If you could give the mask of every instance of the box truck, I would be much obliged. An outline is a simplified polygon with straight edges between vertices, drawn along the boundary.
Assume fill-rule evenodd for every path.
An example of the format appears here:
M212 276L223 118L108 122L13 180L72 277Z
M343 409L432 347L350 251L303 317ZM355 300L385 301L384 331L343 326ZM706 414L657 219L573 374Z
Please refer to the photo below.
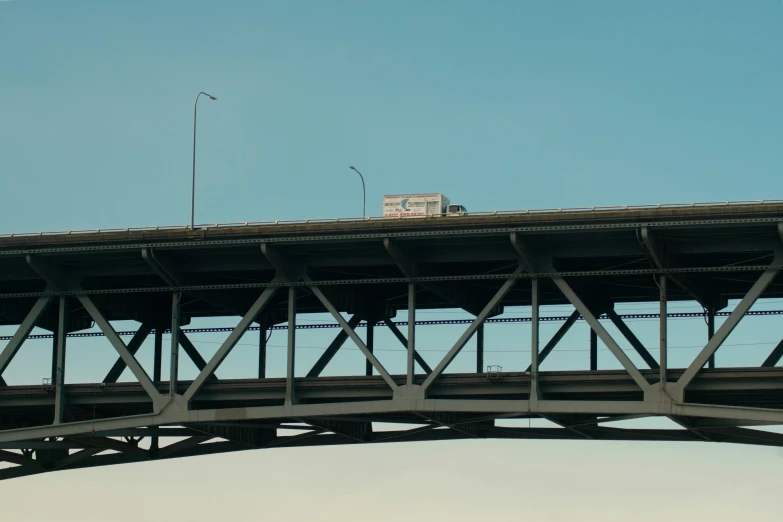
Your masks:
M442 194L411 194L407 195L387 195L383 197L383 217L420 217L450 215L465 215L466 209L461 205L452 205L447 197Z

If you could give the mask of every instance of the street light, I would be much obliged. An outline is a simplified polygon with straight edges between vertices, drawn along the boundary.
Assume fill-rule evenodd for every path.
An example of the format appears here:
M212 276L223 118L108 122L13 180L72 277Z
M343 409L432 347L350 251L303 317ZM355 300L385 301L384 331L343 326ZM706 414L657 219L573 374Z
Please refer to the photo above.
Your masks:
M349 168L355 171L360 177L362 182L363 192L363 213L362 215L363 219L367 216L365 211L366 207L366 192L364 179L362 175L354 166L350 166Z
M209 97L212 100L217 100L216 97L204 92L200 92L197 96L194 106L194 119L193 142L193 152L192 175L192 186L191 209L191 218L190 227L192 231L194 228L194 220L195 198L195 172L196 150L196 132L197 112L198 100L202 94Z

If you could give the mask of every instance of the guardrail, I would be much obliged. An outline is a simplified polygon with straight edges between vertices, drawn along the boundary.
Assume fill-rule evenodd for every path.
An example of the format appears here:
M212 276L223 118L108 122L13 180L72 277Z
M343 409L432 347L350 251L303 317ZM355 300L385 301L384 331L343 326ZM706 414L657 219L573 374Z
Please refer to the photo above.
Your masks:
M712 202L703 202L609 206L528 209L522 210L503 210L459 213L460 215L469 216L516 215L525 214L551 214L581 212L627 211L639 210L706 207L719 207L745 205L783 204L783 200L779 199L771 200L747 200ZM409 219L429 219L447 216L447 213L424 216L410 217L401 216L397 217L369 216L365 217L323 218L299 220L284 220L249 222L238 222L194 225L196 230L207 229L256 226L289 225L323 223L344 223L370 221ZM111 228L41 232L28 232L4 234L0 234L0 238L33 237L67 235L80 235L102 233L184 230L190 230L190 225L171 225L123 228Z

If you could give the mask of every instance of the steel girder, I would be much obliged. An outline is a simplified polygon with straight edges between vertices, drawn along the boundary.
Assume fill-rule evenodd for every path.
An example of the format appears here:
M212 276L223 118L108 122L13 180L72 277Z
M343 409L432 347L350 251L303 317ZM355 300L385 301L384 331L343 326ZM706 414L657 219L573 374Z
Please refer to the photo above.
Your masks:
M16 319L19 329L0 354L1 375L36 325L55 330L53 386L0 386L0 459L12 467L0 470L0 478L95 466L274 447L484 438L707 441L783 446L783 436L751 427L783 424L783 368L774 367L783 352L779 345L759 368L701 370L759 297L783 295L777 276L783 264L783 218L776 209L761 216L671 218L671 212L638 220L504 226L495 220L491 229L476 221L451 221L449 228L357 232L314 235L175 241L115 240L90 244L0 246L0 315ZM444 371L490 316L510 305L531 305L532 359L527 372L489 372L461 376ZM739 304L685 370L667 367L667 305L670 300L704 299L697 289L708 287L711 301L742 297ZM266 379L260 358L258 379L217 381L215 372L254 321L266 326L288 321L286 378ZM101 384L65 385L65 334L86 318L94 321L120 356ZM541 372L540 365L581 315L623 368L619 371ZM418 308L458 307L476 316L446 355L431 368L417 351L415 313ZM296 377L296 314L325 310L340 324L341 332L306 377ZM611 308L616 303L653 300L661 303L660 350L657 361ZM193 317L222 315L235 310L242 317L210 361L203 360L180 328ZM386 322L408 352L405 375L392 375L375 356L371 340L364 341L355 330L360 320ZM367 376L320 377L320 373L349 337L367 359ZM573 304L575 311L539 352L539 307L559 303ZM606 427L606 423L646 417L667 417L683 427L675 430ZM638 369L597 318L604 312L651 370ZM134 355L154 326L156 334L156 354L152 380ZM161 327L169 323L172 334L169 381L160 381ZM110 322L133 318L142 324L138 334L126 346ZM181 346L200 370L193 381L179 381L177 362ZM502 427L505 419L548 419L559 427ZM228 284L220 274L235 270L255 273L256 282ZM409 310L407 338L390 321L397 309ZM417 428L374 431L376 424L417 424ZM139 383L115 382L126 367ZM124 256L140 252L144 263L123 263ZM710 274L734 273L731 283L712 278ZM111 267L102 260L108 251L119 257ZM340 266L360 275L345 279ZM608 289L600 295L592 290L599 284ZM265 353L262 328L259 357Z

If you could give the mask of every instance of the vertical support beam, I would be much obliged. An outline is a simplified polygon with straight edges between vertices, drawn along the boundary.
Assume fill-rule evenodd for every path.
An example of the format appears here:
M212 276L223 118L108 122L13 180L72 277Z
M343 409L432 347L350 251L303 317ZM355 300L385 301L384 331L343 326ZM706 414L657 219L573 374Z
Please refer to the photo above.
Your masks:
M64 412L64 387L65 359L67 324L67 298L63 296L59 298L59 303L58 324L56 338L56 363L55 374L53 382L55 386L55 399L54 424L59 424L63 422Z
M262 322L259 329L259 348L258 371L258 378L263 380L266 376L266 369L267 347L267 329Z
M667 276L662 274L659 278L660 304L660 353L659 358L660 382L663 390L667 381L668 358L667 360L668 343L667 339L668 335L667 298Z
M163 346L163 336L164 328L160 325L155 328L154 343L153 372L153 382L156 384L160 383L161 379L162 366ZM155 426L150 428L153 434L150 439L150 451L154 456L159 450L159 427Z
M476 331L477 350L476 369L476 373L482 373L484 365L484 325L482 324Z
M416 306L416 285L413 283L409 283L408 288L408 338L407 367L407 385L413 385L414 370L415 338Z
M367 321L367 334L366 338L367 340L366 344L369 352L373 354L374 344L374 329L375 321ZM365 371L365 376L373 376L373 368L372 363L368 360L366 360Z
M158 383L161 381L162 358L163 340L163 333L164 329L160 327L155 328L154 347L153 376L153 382Z
M54 386L56 382L57 364L57 352L59 341L59 328L53 331L52 344L52 352L50 375L50 383Z
M539 279L535 277L531 279L531 362L530 366L531 378L531 390L529 399L531 403L539 401L540 396L539 373L539 334L540 330L539 313Z
M598 367L598 363L597 359L598 353L598 341L596 332L591 328L590 333L590 371L597 371Z
M715 310L713 306L710 306L707 310L707 319L708 337L708 341L714 336L715 332ZM708 360L708 366L711 370L715 368L715 354L713 353Z
M289 287L288 292L288 336L287 359L285 405L292 405L296 403L295 386L295 345L296 323L296 287Z
M181 292L174 292L172 300L171 346L170 347L170 382L169 391L171 398L177 393L178 375L178 360L180 344L179 339L179 334L181 321L180 310Z

